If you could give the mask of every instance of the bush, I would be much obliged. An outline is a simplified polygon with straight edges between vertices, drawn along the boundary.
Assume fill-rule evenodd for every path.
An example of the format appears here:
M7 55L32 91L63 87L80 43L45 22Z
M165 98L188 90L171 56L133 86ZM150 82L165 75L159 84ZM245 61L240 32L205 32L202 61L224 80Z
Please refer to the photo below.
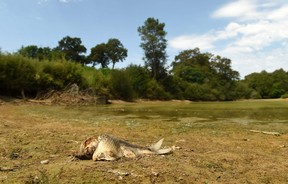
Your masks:
M196 101L201 100L201 96L203 95L203 92L200 85L199 84L187 83L186 86L186 88L184 92L184 98L188 100Z
M57 61L51 62L47 61L45 62L41 62L43 63L41 68L39 72L38 70L38 81L39 89L52 89L59 90L65 88L67 85L75 83L80 86L81 86L83 82L82 71L82 66L73 62L63 61Z
M249 88L248 84L242 81L236 83L235 93L236 99L249 99L251 96L252 90L253 89Z
M111 94L112 94L114 98L123 100L128 101L132 101L134 97L133 93L134 95L132 84L126 72L122 70L113 70L113 72L111 74L110 86Z
M131 65L127 67L125 71L126 71L127 75L129 78L131 82L133 88L134 94L136 98L147 98L146 92L147 94L148 83L150 80L150 75L146 69L140 66L135 65Z
M110 74L105 74L108 72L103 72L103 70L98 70L94 68L88 67L84 67L82 74L83 79L82 84L84 88L89 88L94 90L97 94L98 95L108 95L108 90L110 78Z
M250 99L261 99L262 98L260 94L258 94L260 93L255 90L253 90L250 95Z
M1 55L0 62L0 73L1 89L5 91L8 93L17 94L17 92L21 92L22 97L25 97L25 91L29 91L31 92L35 91L36 77L36 61L32 60L31 61L28 59L21 56L13 55Z
M147 97L152 100L167 100L171 99L171 95L167 92L165 91L164 87L160 84L154 79L151 79L148 83L147 93Z
M280 97L285 99L288 98L288 92L287 92Z

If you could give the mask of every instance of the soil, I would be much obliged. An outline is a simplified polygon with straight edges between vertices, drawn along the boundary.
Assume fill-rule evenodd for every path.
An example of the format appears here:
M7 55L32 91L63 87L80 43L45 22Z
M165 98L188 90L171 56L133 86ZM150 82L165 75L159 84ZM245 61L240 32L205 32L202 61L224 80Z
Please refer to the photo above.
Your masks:
M206 118L193 117L173 118L165 118L155 115L147 117L136 118L132 115L120 114L126 109L112 108L114 115L101 114L97 110L77 111L76 107L66 106L45 105L37 103L28 102L18 103L0 101L0 183L288 183L288 130L287 121L270 124L249 123L243 118L206 120ZM150 144L164 137L164 146L174 146L175 150L172 154L163 156L156 155L133 159L122 159L112 162L103 161L95 162L88 160L71 161L71 155L78 150L80 143L88 137L98 135L102 133L107 133L127 140L132 143L145 146ZM281 135L277 136L251 132L251 129L280 131ZM103 110L107 106L99 107Z

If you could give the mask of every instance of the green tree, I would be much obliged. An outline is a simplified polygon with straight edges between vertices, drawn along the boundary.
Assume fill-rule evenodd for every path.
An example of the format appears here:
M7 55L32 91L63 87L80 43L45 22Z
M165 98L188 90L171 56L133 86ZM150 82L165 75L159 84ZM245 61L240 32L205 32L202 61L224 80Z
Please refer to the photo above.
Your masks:
M211 95L204 94L204 91L211 93L210 87L206 82L210 82L211 76L211 67L209 61L211 57L211 53L201 53L198 47L194 49L186 50L182 51L177 55L172 63L172 68L171 72L175 81L177 85L174 84L174 91L177 91L178 96L182 98L196 101L199 100L213 100L206 98L213 96ZM205 87L201 86L205 84Z
M38 82L39 90L44 90L44 91L48 89L60 90L66 87L67 85L75 83L79 85L80 87L83 80L82 73L82 69L81 65L77 63L59 61L56 61L52 62L43 62L41 69L41 71L39 71Z
M1 93L3 89L3 91L10 92L14 93L21 92L22 97L25 98L25 92L29 91L33 91L35 89L36 69L36 62L37 61L33 60L32 61L25 57L18 55L8 55L6 56L1 56L0 59L0 78L1 86L0 84Z
M138 31L141 38L142 42L140 45L144 51L144 56L145 66L151 71L152 75L153 78L158 81L161 79L166 72L165 66L167 58L166 49L167 45L167 41L165 37L167 33L164 29L165 25L165 23L160 23L158 19L153 18L149 18L144 22L144 26L138 27Z
M58 47L56 47L56 49L64 53L67 60L71 60L82 64L82 65L86 64L86 59L85 55L82 55L82 53L86 53L86 48L82 43L81 39L76 37L72 37L67 36L58 42Z
M35 45L30 45L28 46L22 46L18 51L19 54L25 57L27 57L31 59L35 59L44 60L44 59L51 60L52 58L52 52L50 48L48 47L39 47Z
M151 78L148 71L143 67L138 65L134 65L130 64L125 70L130 79L133 89L135 93L136 97L141 98L147 98L147 92L148 84Z
M107 43L106 44L107 54L109 59L112 63L113 64L112 69L114 69L115 63L121 61L125 60L125 59L127 56L127 52L128 52L126 48L125 49L123 45L118 39L112 38L114 39L109 39Z
M238 80L240 76L239 72L232 69L231 64L231 60L227 58L219 56L215 56L217 57L213 57L211 63L212 68L218 76L221 81L225 82L229 81Z
M176 91L181 94L179 91L179 89L183 91L183 95L185 99L200 100L232 100L236 98L235 88L236 86L236 82L239 78L239 73L231 68L231 60L220 56L215 56L210 53L201 53L198 47L194 49L182 51L180 54L175 57L175 61L171 64L173 65L172 72L173 77L177 80L180 86ZM202 93L202 96L198 95Z
M269 96L271 88L273 85L273 81L270 74L268 72L264 71L263 71L259 73L253 73L246 76L245 75L245 80L248 84L249 87L253 89L260 94L261 98L267 99L265 98L270 98Z
M182 79L185 81L189 82L202 84L211 77L211 66L209 62L211 57L212 57L212 54L208 53L201 53L199 49L200 48L194 48L196 49L182 51L175 57L175 61L172 62L172 67L173 65L172 71L173 75Z
M260 93L261 98L278 98L285 94L288 90L288 85L287 87L288 79L288 74L282 69L278 69L271 73L269 73L265 71L263 71L259 73L253 73L249 75L246 76L244 82L248 84L248 86L258 93L259 95Z
M31 45L27 46L24 47L23 45L18 51L18 53L25 57L32 58L37 58L38 52L38 46L34 45Z
M92 48L91 47L91 52L88 58L89 62L94 66L99 63L99 65L100 63L102 68L107 68L110 63L112 62L112 69L114 69L115 63L121 61L123 61L127 56L127 50L119 40L115 38L111 39L109 39L107 43L103 43L99 44Z
M212 86L216 91L217 89L217 93L215 93L219 100L233 100L237 98L236 89L236 81L238 81L240 76L239 72L232 69L231 64L231 60L227 58L219 56L213 56L211 59L210 63L212 71L214 77L211 80Z
M123 100L128 101L132 101L133 99L134 94L132 84L130 79L126 72L123 70L113 70L111 74L110 90L114 98Z
M147 98L151 99L152 100L167 100L171 99L171 95L165 90L163 85L158 82L153 78L153 79L148 82L147 87Z
M278 69L271 73L273 80L273 85L271 89L269 97L270 96L272 98L278 98L285 94L287 91L288 93L288 73L286 72L282 69Z
M50 60L52 59L51 55L52 57L51 51L52 53L51 48L47 47L39 47L38 50L37 54L37 58L40 60L44 60L45 59Z
M91 48L91 52L88 58L89 62L92 63L93 67L97 64L101 64L102 69L103 68L107 68L109 64L109 58L107 52L106 44L104 43L102 43L95 46L96 47Z

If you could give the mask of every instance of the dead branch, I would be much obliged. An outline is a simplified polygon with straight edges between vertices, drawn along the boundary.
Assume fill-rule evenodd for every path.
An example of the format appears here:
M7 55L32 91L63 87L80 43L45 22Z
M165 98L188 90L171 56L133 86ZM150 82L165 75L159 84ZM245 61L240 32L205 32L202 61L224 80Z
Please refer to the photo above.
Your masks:
M264 131L254 130L250 130L250 132L257 133L261 133L271 135L280 136L280 133L278 132L274 132Z

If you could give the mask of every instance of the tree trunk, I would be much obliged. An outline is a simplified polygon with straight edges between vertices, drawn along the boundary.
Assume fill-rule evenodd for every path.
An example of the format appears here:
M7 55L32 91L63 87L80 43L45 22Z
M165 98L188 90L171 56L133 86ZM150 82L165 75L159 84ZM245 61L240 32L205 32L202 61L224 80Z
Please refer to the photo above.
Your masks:
M25 91L22 87L21 92L22 99L26 99L25 92Z

